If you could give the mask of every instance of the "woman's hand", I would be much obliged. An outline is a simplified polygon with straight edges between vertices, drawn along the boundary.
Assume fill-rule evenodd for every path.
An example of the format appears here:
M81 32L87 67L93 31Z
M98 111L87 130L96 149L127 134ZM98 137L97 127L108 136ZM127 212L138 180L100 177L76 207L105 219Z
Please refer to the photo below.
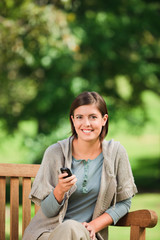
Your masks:
M93 226L86 222L83 222L82 224L89 232L91 240L95 240L96 238L95 234L95 230Z
M69 174L66 173L62 173L64 174L60 174L58 178L59 178L59 180L57 186L61 192L65 194L69 189L70 191L70 189L77 181L77 179L75 175L69 176L71 177L63 178L65 177Z
M77 179L75 175L69 176L71 177L63 178L65 177L69 174L65 173L62 173L64 174L61 174L58 176L59 180L58 178L58 183L54 190L54 195L58 202L61 203L63 199L66 192L69 191L72 186L75 185L76 181L77 183Z

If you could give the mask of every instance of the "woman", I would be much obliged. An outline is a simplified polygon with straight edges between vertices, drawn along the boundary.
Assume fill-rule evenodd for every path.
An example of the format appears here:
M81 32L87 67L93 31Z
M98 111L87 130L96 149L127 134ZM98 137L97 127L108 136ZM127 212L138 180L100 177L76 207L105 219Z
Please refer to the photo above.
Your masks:
M72 136L68 138L50 146L46 151L40 168L36 177L29 197L32 201L41 206L40 210L31 221L24 234L23 240L59 240L63 239L70 240L108 240L108 226L115 223L128 212L131 204L131 199L137 191L128 159L126 151L119 143L113 140L109 141L104 140L108 130L108 113L105 101L97 92L83 92L73 101L70 111L70 119L72 132ZM67 167L73 172L72 176L68 176L68 173L61 173L59 168Z

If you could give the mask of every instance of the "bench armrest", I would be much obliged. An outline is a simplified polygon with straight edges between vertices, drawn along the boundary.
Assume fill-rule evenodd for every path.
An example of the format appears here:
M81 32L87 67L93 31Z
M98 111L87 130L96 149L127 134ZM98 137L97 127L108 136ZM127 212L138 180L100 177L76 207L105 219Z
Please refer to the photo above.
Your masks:
M157 223L158 219L158 217L155 211L151 210L147 210L146 209L142 210L138 210L130 212L123 217L117 222L116 226L138 226L142 228L150 228L154 227Z

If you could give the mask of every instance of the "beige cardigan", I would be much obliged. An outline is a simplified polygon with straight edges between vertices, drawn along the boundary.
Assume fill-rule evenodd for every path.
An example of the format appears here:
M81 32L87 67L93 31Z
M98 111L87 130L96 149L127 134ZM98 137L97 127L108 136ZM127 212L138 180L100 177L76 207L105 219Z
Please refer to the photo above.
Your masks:
M133 196L137 191L134 181L130 165L127 154L124 148L120 143L113 140L109 141L103 140L102 145L102 150L104 158L102 172L100 189L96 204L93 215L93 220L105 212L109 207L117 202L121 201ZM71 168L72 158L72 143L73 137L69 137L69 138L52 145L46 150L39 170L33 184L31 192L29 198L34 202L39 205L42 200L54 189L58 182L58 176L60 173L60 168L63 166ZM68 203L68 199L75 190L77 186L73 186L65 195L65 202L59 213L56 217L51 218L47 218L42 212L41 208L33 218L24 233L23 240L35 240L44 232L49 232L53 230L58 224L62 223L66 212ZM108 228L106 228L97 233L97 239L102 240L108 240Z

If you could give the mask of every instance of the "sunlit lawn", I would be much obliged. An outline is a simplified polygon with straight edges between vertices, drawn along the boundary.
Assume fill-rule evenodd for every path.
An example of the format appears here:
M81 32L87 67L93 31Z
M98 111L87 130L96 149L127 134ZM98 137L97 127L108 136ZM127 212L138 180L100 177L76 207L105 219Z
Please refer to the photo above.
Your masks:
M160 219L160 193L158 194L153 194L149 193L147 194L138 194L134 197L132 201L132 205L131 210L146 209L150 209L156 211ZM110 227L109 230L109 240L129 240L129 228L115 227ZM146 240L159 240L160 238L160 221L159 221L156 227L149 229L147 229L146 234ZM7 240L9 240L9 218L10 220L9 213L9 206L7 207L6 216L6 224L7 236ZM20 228L19 232L20 234L20 238L18 239L22 239L21 234L22 236L22 209L20 206L19 213L20 217L19 228ZM34 211L34 209L31 210Z

